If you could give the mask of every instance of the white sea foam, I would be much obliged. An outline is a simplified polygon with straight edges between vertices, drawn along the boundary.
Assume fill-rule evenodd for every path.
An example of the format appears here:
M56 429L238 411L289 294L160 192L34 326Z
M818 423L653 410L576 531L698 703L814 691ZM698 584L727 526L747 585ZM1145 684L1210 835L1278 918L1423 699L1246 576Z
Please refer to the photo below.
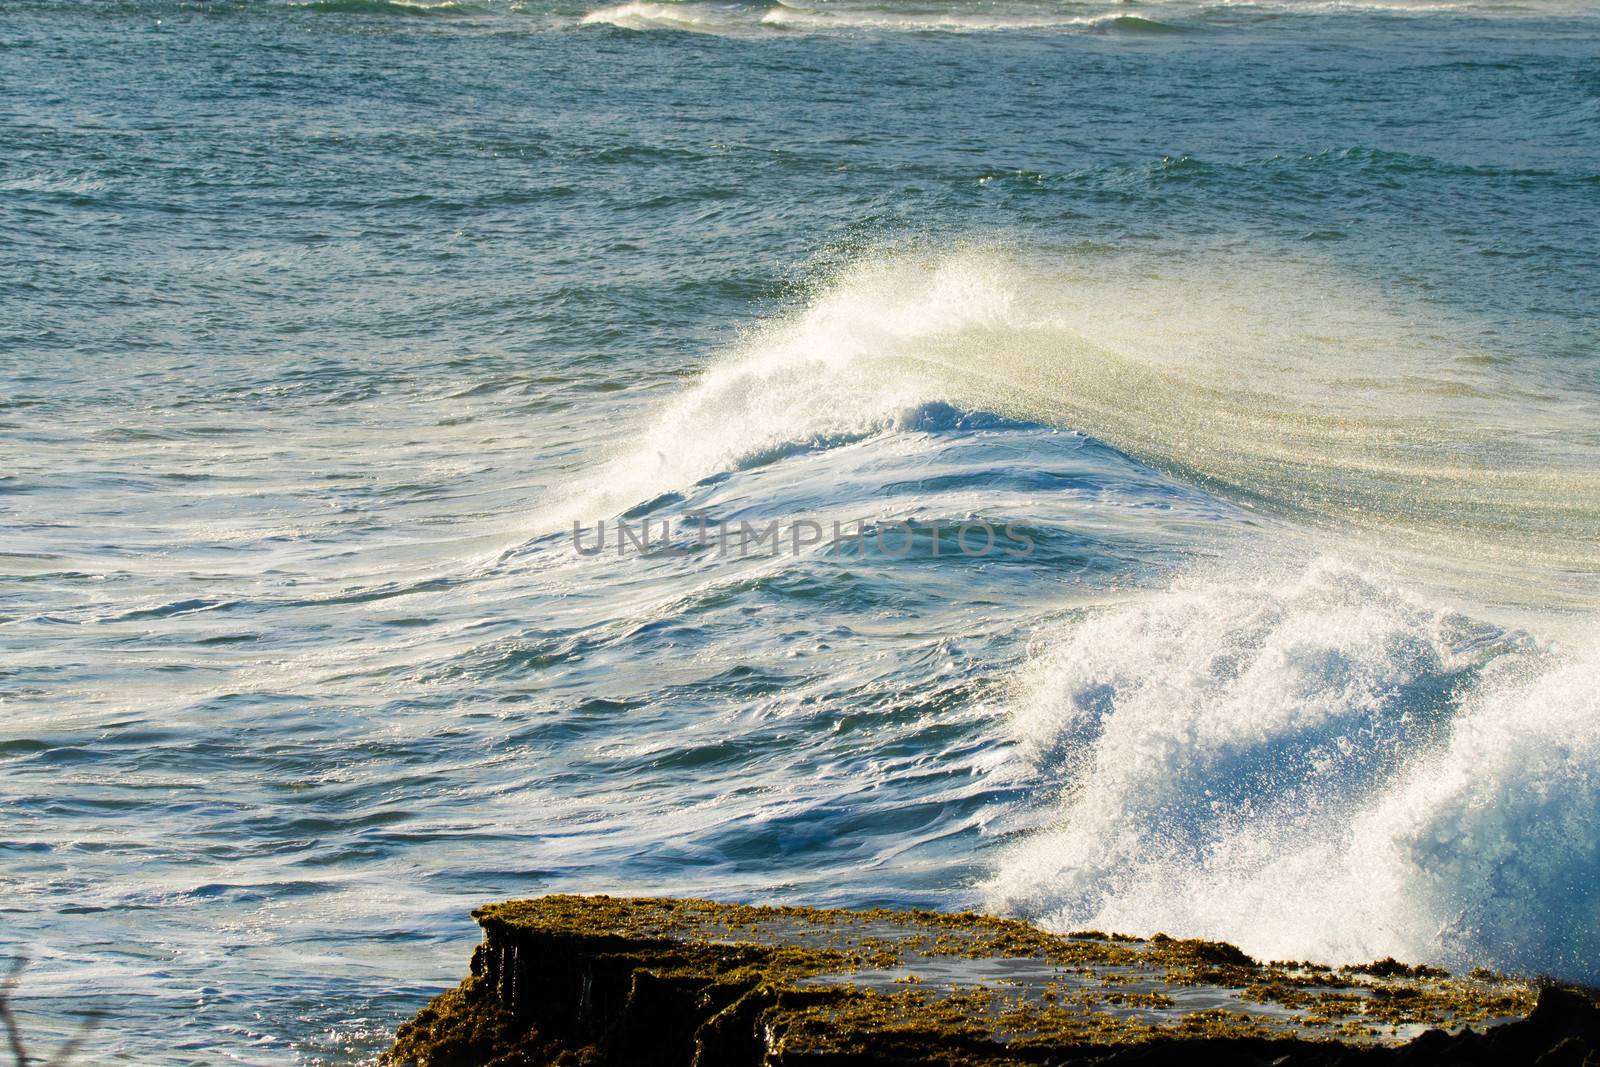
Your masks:
M1045 637L1015 696L1014 724L1041 776L1064 787L1057 824L1011 850L986 888L990 906L1035 917L1056 928L1090 927L1228 939L1261 957L1364 961L1388 955L1460 965L1483 964L1592 979L1600 942L1600 699L1594 687L1600 656L1593 644L1563 653L1438 610L1346 562L1324 557L1303 570L1186 583L1145 600L1087 616Z
M730 34L749 30L751 21L737 4L660 3L647 0L632 0L627 3L600 8L585 15L581 20L582 25L608 25L635 30L667 29L694 32Z

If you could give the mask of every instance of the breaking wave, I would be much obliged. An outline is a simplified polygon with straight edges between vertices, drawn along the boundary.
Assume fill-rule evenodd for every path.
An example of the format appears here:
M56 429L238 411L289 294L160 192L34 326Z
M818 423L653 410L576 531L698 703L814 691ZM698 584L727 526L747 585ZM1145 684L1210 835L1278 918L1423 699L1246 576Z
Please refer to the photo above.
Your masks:
M1262 958L1364 961L1387 956L1593 980L1600 949L1600 761L1600 644L1550 647L1427 605L1388 581L1334 557L1252 578L1191 581L1139 602L1091 614L1044 638L1015 696L1013 725L1041 777L1063 787L1056 824L1015 846L986 888L990 904L1061 928L1090 927L1229 939Z
M921 406L936 403L1084 432L1153 466L1239 502L1379 539L1431 565L1471 559L1473 572L1454 576L1492 598L1500 594L1587 609L1594 591L1573 573L1600 570L1600 441L1585 403L1553 405L1432 323L1413 325L1349 284L1288 266L1199 263L1162 277L1127 278L1117 263L1097 256L1090 271L1073 260L991 247L933 251L897 249L870 255L830 277L802 306L755 329L603 462L569 480L547 501L542 518L603 517L714 475L895 430Z
M1037 787L1055 795L1049 823L1012 848L984 888L988 906L1053 925L1225 938L1260 956L1354 962L1385 956L1595 979L1600 925L1600 643L1594 622L1596 529L1595 436L1580 418L1587 401L1551 406L1509 353L1490 361L1440 323L1389 310L1358 287L1287 264L1198 262L1130 276L1113 259L977 247L879 249L831 275L790 311L756 328L650 419L640 437L566 485L551 504L596 517L804 453L917 430L928 411L991 412L1007 420L1075 429L1248 509L1314 521L1280 526L1272 563L1259 542L1162 592L1085 609L1039 638L1008 710ZM1564 589L1560 627L1546 624Z

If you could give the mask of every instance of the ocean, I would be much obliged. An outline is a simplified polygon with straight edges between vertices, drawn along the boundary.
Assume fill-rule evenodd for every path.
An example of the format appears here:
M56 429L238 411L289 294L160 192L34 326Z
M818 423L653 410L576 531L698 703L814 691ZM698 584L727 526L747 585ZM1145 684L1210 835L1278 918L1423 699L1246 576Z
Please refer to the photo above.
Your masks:
M158 1064L355 1064L465 969L478 903L557 892L680 894L734 901L988 909L1046 926L1223 938L1264 959L1408 960L1600 981L1600 8L1592 3L984 0L580 3L575 0L0 0L0 956L28 958L13 1000L24 1034L46 1052L100 1011L80 1061Z

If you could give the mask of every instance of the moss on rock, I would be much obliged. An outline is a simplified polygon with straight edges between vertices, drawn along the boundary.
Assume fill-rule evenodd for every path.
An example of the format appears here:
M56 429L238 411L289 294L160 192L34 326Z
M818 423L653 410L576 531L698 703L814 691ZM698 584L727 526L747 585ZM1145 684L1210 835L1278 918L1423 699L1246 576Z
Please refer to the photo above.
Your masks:
M520 1067L533 1064L716 1067L785 1067L792 1064L935 1064L964 1067L1074 1062L1179 1063L1205 1053L1244 1063L1499 1063L1489 1055L1566 1053L1595 1049L1597 1013L1592 998L1580 991L1539 990L1530 983L1480 971L1463 978L1390 960L1340 971L1304 963L1260 964L1227 943L1082 932L1061 937L1017 921L968 913L761 907L689 899L552 896L490 905L473 912L486 934L463 984L436 998L399 1031L383 1062L394 1067Z

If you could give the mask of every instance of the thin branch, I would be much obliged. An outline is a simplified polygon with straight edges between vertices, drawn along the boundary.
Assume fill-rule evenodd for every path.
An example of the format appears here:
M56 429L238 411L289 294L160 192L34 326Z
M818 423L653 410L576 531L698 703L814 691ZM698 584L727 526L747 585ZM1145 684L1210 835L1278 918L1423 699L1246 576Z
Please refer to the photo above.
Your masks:
M76 1034L59 1049L43 1067L64 1067L87 1039L104 1014L98 1009L91 1009L81 1020Z
M27 1054L15 1016L11 1009L11 997L28 962L27 957L19 956L13 960L8 974L0 983L0 1021L6 1033L14 1062L14 1067L30 1067L34 1063ZM82 1046L104 1013L93 1008L82 1017L76 1033L56 1051L54 1055L39 1067L64 1067Z
M5 1003L18 982L22 970L26 967L28 960L26 956L18 956L13 961L9 972L4 981L0 983L0 1004Z
M28 961L25 956L18 956L12 962L10 972L0 984L0 1023L4 1024L14 1060L15 1067L29 1067L30 1062L25 1050L20 1031L10 1007L10 998Z

